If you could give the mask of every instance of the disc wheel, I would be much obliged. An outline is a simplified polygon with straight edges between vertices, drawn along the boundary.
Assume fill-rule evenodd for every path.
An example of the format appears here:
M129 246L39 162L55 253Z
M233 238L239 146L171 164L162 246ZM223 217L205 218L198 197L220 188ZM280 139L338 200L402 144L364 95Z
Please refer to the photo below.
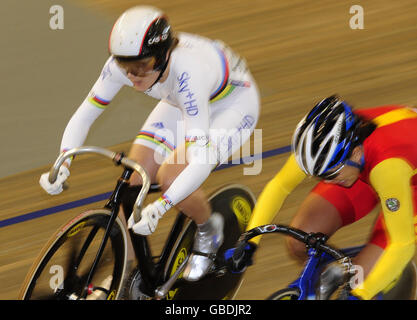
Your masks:
M220 264L224 263L222 258L227 249L234 247L241 233L245 230L246 226L249 221L255 205L255 198L250 189L242 185L236 184L230 184L219 189L212 194L209 199L213 211L222 215L224 220L224 240L222 245L217 252L218 260ZM214 274L209 274L198 281L194 282L186 282L178 288L173 288L168 294L167 299L180 300L232 300L236 295L243 281L243 274L235 274L227 272L220 275ZM178 242L173 251L174 254L170 260L169 266L167 274L167 278L175 272L178 267L191 252L196 226L192 221L187 227Z

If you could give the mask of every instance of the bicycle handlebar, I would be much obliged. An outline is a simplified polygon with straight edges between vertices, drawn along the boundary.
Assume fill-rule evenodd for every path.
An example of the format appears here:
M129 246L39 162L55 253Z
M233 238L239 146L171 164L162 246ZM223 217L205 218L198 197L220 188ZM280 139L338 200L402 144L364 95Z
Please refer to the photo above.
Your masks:
M301 230L283 225L269 224L270 225L265 225L254 228L242 234L239 240L240 244L236 249L235 253L237 257L241 256L246 245L249 240L257 236L262 235L268 233L280 233L285 234L294 238L306 244L307 248L312 248L323 251L335 258L337 260L345 258L345 255L340 251L332 247L324 244L328 237L326 235L319 233L307 233Z
M63 163L66 159L76 155L90 153L94 153L102 155L110 159L117 164L121 164L139 173L142 178L142 187L136 200L133 211L134 219L135 223L140 220L140 212L142 208L143 203L148 192L150 187L150 180L149 176L144 168L134 161L123 156L119 153L113 152L107 149L99 147L93 146L84 146L82 147L74 148L60 154L60 155L56 160L54 164L50 170L49 178L49 182L52 184L56 181L59 169Z

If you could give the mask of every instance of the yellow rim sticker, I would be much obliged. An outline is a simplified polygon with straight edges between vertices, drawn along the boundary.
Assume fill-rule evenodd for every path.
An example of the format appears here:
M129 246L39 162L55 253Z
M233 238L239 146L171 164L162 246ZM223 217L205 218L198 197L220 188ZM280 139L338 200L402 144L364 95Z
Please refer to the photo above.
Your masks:
M84 222L86 221L82 222L74 226L68 233L67 237L71 237L78 233L79 232L83 229L86 222Z
M182 248L176 257L170 276L172 276L178 268L183 262L187 256L187 250L186 248ZM172 300L176 293L178 289L176 289L168 292L167 296L167 300ZM181 278L183 276L181 275L177 278Z
M116 290L114 290L108 295L107 300L115 300L116 294Z
M237 196L232 199L231 203L231 207L238 220L240 228L243 232L246 227L250 219L252 212L251 206L249 202L244 198L240 196Z

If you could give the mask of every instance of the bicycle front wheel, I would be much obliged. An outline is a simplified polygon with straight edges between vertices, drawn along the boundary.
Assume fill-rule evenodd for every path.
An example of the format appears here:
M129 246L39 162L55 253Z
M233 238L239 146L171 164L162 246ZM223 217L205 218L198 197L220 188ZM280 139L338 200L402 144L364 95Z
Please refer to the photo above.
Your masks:
M86 283L91 267L99 249L111 216L111 211L103 209L84 212L60 228L50 239L44 247L33 264L24 281L18 299L51 300L82 299L95 297L99 299L117 299L121 291L127 256L127 235L122 223L117 217L112 227L102 255L90 283ZM94 293L89 297L83 296L83 292Z

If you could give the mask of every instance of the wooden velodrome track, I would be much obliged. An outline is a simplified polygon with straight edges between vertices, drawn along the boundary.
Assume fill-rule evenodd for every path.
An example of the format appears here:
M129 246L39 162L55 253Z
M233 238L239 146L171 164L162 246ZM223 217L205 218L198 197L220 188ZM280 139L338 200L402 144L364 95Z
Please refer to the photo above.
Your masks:
M262 129L262 148L264 152L288 146L295 125L316 100L337 92L358 108L395 103L415 105L417 101L417 2L413 0L369 0L364 3L364 30L352 30L349 25L350 7L363 1L255 0L174 0L135 1L125 0L80 0L76 3L92 15L99 13L115 19L125 9L140 2L157 6L166 11L175 30L187 31L223 40L247 58L251 70L259 85L262 101L262 113L257 127ZM80 156L71 167L70 188L57 197L48 196L38 185L39 175L49 169L48 163L43 167L0 179L0 299L16 299L23 278L41 248L56 229L68 220L88 208L100 207L104 200L79 205L73 201L88 198L111 191L120 172L105 159L93 156ZM248 269L245 280L236 298L241 299L262 299L295 278L301 267L289 257L282 237L264 237L256 256L255 265ZM262 159L262 173L255 175L243 175L243 165L214 172L203 186L208 193L227 183L238 182L249 186L257 197L265 184L278 170L288 155L284 153ZM339 231L330 242L338 246L349 246L364 243L376 214L372 213L360 221ZM313 186L315 181L311 180L302 184L287 200L275 222L289 223L300 202ZM152 237L152 244L157 250L173 219L173 214L164 217L157 231ZM112 151L129 151L129 142L120 141L121 145L111 146ZM33 213L34 219L24 215ZM43 212L49 214L39 217ZM98 72L102 65L97 65Z

